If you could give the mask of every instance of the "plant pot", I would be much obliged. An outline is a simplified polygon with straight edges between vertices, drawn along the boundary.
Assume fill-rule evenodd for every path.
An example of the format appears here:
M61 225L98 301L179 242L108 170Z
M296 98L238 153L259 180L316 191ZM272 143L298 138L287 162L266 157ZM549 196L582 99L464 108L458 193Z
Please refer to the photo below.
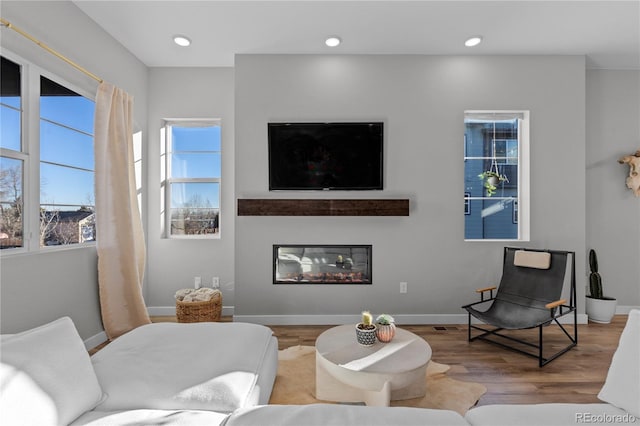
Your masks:
M372 329L363 329L359 328L364 324L360 323L355 327L356 333L357 342L364 346L370 346L376 343L376 332L377 328L374 324Z
M486 178L486 182L495 187L498 187L499 183L499 178L495 176L491 176Z
M586 312L588 316L588 320L593 322L606 324L610 323L616 310L617 302L616 298L610 298L596 299L586 295Z
M396 327L394 323L386 325L377 324L376 336L379 341L383 343L387 343L391 341L395 335Z

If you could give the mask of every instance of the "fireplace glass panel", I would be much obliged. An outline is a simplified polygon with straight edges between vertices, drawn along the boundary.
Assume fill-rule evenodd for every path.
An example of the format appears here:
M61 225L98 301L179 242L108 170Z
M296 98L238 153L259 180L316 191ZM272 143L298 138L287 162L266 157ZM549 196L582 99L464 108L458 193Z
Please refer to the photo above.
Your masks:
M273 245L273 284L372 284L371 274L372 245Z

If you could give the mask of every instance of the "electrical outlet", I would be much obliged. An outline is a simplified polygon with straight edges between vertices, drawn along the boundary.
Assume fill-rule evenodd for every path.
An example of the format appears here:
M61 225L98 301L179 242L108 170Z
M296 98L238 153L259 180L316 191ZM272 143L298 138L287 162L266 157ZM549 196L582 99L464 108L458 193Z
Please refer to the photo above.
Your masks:
M194 279L194 285L195 289L199 289L201 286L202 281L200 276L195 276Z
M408 283L406 282L400 282L400 293L407 293L408 291Z
M219 281L219 277L218 276L214 276L212 280L212 288L215 289L219 289L220 285Z

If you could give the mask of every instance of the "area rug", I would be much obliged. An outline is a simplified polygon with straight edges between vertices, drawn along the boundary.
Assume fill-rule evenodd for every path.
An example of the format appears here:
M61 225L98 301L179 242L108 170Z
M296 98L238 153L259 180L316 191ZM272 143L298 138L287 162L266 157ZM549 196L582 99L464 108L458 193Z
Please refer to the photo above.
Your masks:
M291 404L296 405L331 402L315 399L315 348L311 346L293 346L278 352L278 372L269 404ZM446 373L450 367L446 365L430 361L426 371L427 391L425 397L399 401L392 401L391 406L401 406L445 409L452 410L464 415L469 408L473 407L487 389L481 384L461 381L447 377Z

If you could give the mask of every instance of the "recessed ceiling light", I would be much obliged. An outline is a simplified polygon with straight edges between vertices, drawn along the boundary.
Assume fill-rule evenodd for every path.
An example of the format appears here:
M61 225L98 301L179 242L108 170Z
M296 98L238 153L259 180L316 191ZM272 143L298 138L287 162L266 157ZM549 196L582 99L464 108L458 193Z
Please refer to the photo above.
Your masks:
M325 40L325 44L330 47L334 47L338 46L341 42L341 40L339 37L335 36L330 36Z
M187 37L182 35L177 35L173 37L174 42L178 45L184 47L186 47L190 45L191 44L191 40Z
M465 41L465 46L470 47L476 46L480 44L482 41L482 37L480 36L475 36L470 38Z

